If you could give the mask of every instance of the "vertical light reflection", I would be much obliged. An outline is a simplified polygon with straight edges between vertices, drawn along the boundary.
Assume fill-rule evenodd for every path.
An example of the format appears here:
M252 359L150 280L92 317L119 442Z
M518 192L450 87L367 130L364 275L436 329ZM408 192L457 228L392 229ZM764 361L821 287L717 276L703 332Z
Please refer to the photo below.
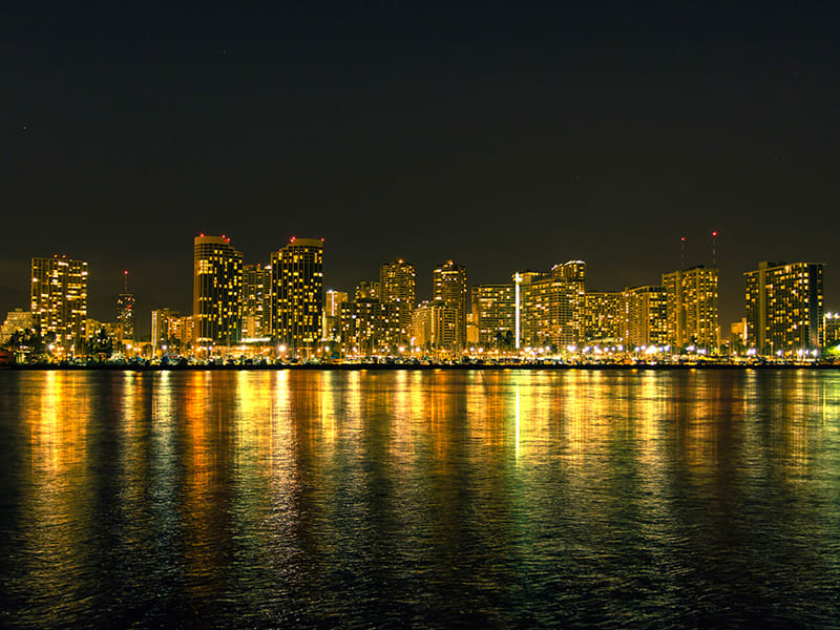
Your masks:
M520 454L520 424L521 420L520 413L520 401L519 382L515 386L515 431L516 435L515 440L516 445L515 450L517 462L518 462Z
M85 573L90 556L97 550L91 547L88 528L92 521L94 483L89 460L89 425L91 418L91 387L87 375L74 372L49 371L27 374L24 378L21 422L25 424L29 436L30 464L27 481L21 488L22 520L26 525L14 554L25 569L15 579L26 585L26 615L33 615L32 622L48 625L80 623L87 611ZM61 607L61 619L53 618L57 606Z

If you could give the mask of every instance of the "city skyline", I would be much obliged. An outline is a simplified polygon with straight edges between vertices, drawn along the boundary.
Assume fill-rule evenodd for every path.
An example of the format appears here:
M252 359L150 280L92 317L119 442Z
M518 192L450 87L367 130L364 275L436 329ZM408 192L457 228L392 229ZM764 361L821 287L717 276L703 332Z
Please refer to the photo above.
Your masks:
M459 354L465 351L531 349L555 353L602 346L679 353L686 350L709 354L731 351L767 355L823 351L831 338L832 314L825 307L823 263L759 261L757 271L746 271L745 316L730 323L728 336L719 319L719 270L700 265L661 274L661 284L627 287L619 292L602 292L587 286L587 262L573 259L545 270L516 271L508 284L468 284L468 269L451 259L432 270L433 300L417 299L415 266L401 258L380 265L379 280L359 282L351 302L348 293L324 288L324 239L295 238L271 256L271 265L243 265L244 256L227 237L201 234L194 239L193 311L187 317L171 307L151 310L151 353L177 346L180 352L209 355L213 348L232 348L245 340L271 342L296 356L309 356L312 352L402 355L416 350ZM124 273L124 287L117 299L117 322L100 322L88 317L88 262L56 255L31 259L31 322L51 351L73 355L89 352L92 345L107 343L129 351L146 337L135 330L135 296L129 292L127 269ZM10 311L4 329L27 316Z
M96 320L112 321L112 317L107 315L108 310L113 312L116 305L118 324L121 317L121 303L127 295L131 301L132 321L132 331L136 328L138 337L151 335L152 321L144 315L160 309L170 309L174 311L191 314L196 312L196 276L193 276L193 296L191 301L186 302L187 307L179 306L185 303L184 296L169 303L163 303L161 299L152 295L138 295L134 292L128 293L128 269L120 272L119 276L124 284L123 289L108 296L97 296L88 290L88 316ZM711 269L705 265L700 264L660 271L658 276L646 282L639 282L620 287L606 289L602 287L593 285L589 275L590 261L577 261L585 264L587 269L586 294L614 293L667 283L669 277L695 277L698 270ZM396 264L410 267L413 274L416 266L400 257L387 262L383 262L366 274L362 271L360 280L351 287L337 287L330 280L330 276L321 271L323 280L322 292L335 291L353 294L354 290L358 293L361 287L378 286L385 268ZM726 338L729 325L740 321L746 314L744 298L747 287L746 280L742 280L743 287L735 295L726 296L732 304L733 315L731 318L724 314L718 303L724 303L727 299L722 295L715 297L719 320L718 325L720 339ZM216 240L226 245L236 252L240 275L249 270L252 275L256 269L265 269L268 274L271 269L271 258L276 254L268 254L265 258L269 260L268 265L261 262L242 262L250 259L245 252L234 250L229 244L232 238L226 235L218 236L206 236L203 232L195 237L195 241ZM451 257L447 262L436 265L425 274L416 274L419 279L412 282L411 291L413 295L416 290L415 307L423 301L434 298L435 292L434 270L452 262ZM505 277L491 282L467 282L467 294L464 299L464 305L468 312L472 312L472 287L505 284ZM768 261L756 261L751 268L741 271L738 275L744 279L758 263L782 264L803 262L777 259L768 259ZM13 305L4 312L9 313L17 309L27 309L32 298L27 291L26 303ZM825 291L826 300L825 307L826 313L834 310L831 294ZM534 272L534 269L519 268L507 273L508 280L515 273ZM246 296L248 291L243 279L247 274L239 278L242 285L239 289ZM241 319L247 315L246 308L243 301L242 312L237 316ZM92 313L90 303L98 303L100 308ZM559 268L574 261L570 260L565 263L558 262L553 266ZM53 254L52 258L67 258L68 254ZM96 275L86 273L88 285ZM709 239L718 242L719 236L715 231L715 235ZM154 305L146 311L142 306L150 303ZM327 240L322 238L313 240L323 244ZM821 277L821 286L825 286L825 280ZM289 242L294 243L296 237L292 237ZM139 302L141 307L135 306L135 302ZM85 260L86 269L90 263ZM50 260L49 256L41 260ZM720 276L718 268L716 276ZM684 247L685 238L681 243ZM403 323L406 316L402 316ZM135 310L139 317L134 315Z

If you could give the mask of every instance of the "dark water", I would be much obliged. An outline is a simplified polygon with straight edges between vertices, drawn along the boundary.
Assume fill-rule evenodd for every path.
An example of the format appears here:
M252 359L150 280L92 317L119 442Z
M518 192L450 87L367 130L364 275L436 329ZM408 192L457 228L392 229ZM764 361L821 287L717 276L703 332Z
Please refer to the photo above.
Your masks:
M160 373L0 372L0 626L15 628L108 627L314 627L379 628L418 627L840 627L840 373L796 371L554 372L280 372Z

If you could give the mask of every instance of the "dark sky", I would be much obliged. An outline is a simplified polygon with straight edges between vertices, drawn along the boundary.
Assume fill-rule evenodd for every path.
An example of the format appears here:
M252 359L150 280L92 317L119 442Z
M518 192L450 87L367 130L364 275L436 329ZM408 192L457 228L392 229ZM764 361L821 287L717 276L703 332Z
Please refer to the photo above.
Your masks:
M826 263L827 308L840 309L837 200L840 195L840 39L835 8L798 2L723 8L704 3L606 4L487 2L477 5L419 2L277 2L275 7L178 9L152 3L115 3L97 10L23 2L0 7L0 183L4 248L0 256L0 317L13 307L28 307L30 257L64 253L90 262L90 312L98 319L113 320L123 269L131 269L141 332L148 331L150 309L167 306L190 312L192 239L199 232L228 235L249 262L264 262L293 235L324 237L326 287L351 291L359 280L376 278L379 264L398 255L416 263L420 294L429 295L433 265L451 257L468 268L471 283L508 281L515 269L543 269L572 258L588 261L588 288L606 291L660 282L660 273L680 268L680 236L688 237L687 263L711 263L710 231L719 230L722 326L743 315L743 275L761 260L806 260Z

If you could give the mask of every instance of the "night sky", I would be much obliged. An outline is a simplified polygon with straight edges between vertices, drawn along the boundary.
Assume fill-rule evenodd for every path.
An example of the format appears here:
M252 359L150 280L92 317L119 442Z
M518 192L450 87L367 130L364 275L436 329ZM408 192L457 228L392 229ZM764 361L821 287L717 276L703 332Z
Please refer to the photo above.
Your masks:
M350 292L359 280L377 278L379 264L400 255L416 265L420 298L431 294L431 270L449 257L468 267L470 283L507 282L515 269L544 269L569 259L587 260L591 291L660 283L660 274L680 268L680 236L687 236L686 264L711 263L711 230L720 230L721 328L743 315L743 275L761 260L826 262L826 307L840 309L837 201L840 194L840 39L835 9L800 3L719 9L702 2L688 6L585 3L576 8L490 1L477 6L406 2L288 2L258 9L196 7L193 11L146 3L90 9L15 2L0 8L0 179L4 247L0 257L0 317L15 307L29 308L29 259L59 253L90 261L90 316L112 322L124 269L130 269L140 331L148 334L150 309L167 306L191 312L192 238L200 232L229 235L248 263L264 262L292 236L325 237L325 286Z

